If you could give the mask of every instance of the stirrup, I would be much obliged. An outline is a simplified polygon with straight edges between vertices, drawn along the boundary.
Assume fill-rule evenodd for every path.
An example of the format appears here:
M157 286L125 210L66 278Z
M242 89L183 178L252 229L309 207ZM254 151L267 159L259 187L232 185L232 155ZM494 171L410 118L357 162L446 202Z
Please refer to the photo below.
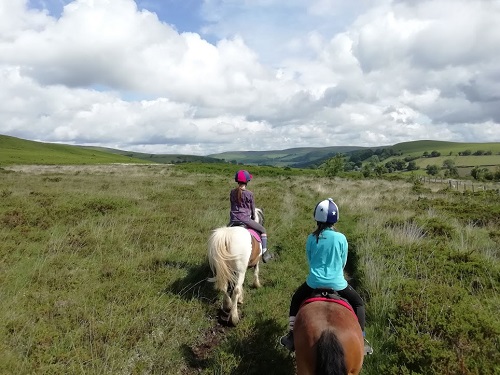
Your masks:
M371 345L365 337L364 339L364 353L365 355L369 355L373 354L374 351Z
M279 341L282 346L283 346L291 352L292 352L295 350L294 346L294 342L293 331L291 331L286 334L286 335L281 337Z

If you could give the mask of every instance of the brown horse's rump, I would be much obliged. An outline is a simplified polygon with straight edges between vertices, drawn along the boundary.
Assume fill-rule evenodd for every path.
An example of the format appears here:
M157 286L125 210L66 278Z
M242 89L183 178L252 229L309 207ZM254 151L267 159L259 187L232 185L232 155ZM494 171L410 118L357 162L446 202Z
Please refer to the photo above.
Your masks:
M297 370L297 375L308 375L326 373L340 373L338 372L325 372L345 368L348 374L357 375L361 371L364 355L364 346L362 332L355 315L348 309L336 303L320 301L302 306L297 315L294 326L294 336ZM325 344L322 337L321 345L317 345L322 335L331 337ZM322 369L317 368L320 364Z

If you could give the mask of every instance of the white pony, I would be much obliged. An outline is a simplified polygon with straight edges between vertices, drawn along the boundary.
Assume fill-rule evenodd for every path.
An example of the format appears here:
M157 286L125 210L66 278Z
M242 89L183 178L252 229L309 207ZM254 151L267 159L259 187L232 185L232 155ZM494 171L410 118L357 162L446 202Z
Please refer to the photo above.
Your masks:
M237 307L238 303L243 303L243 285L247 268L254 267L254 277L253 286L257 288L261 286L259 279L259 261L261 257L262 250L261 245L252 235L249 230L241 226L235 226L231 227L220 227L213 230L208 242L208 260L214 277L207 280L211 282L215 282L215 288L224 293L223 302L223 310L229 313L228 322L237 325L239 321L239 317ZM262 209L255 208L255 219L258 223L263 224L264 218Z

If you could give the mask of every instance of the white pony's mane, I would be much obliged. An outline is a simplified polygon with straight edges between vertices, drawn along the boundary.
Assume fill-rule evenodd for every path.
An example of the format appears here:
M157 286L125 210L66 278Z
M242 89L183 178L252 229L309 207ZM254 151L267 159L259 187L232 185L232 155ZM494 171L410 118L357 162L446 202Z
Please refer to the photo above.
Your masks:
M255 221L262 225L263 225L264 219L264 214L262 209L256 207L255 210Z

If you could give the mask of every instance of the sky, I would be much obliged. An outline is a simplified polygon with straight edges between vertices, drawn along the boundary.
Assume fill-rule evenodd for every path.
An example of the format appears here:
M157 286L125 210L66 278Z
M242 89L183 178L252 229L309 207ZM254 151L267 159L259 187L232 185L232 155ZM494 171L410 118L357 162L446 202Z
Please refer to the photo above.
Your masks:
M437 140L459 142L500 142L500 0L73 0L0 0L0 134L44 142L99 146L146 153L207 155L230 151L254 151L281 150L298 147L356 146L370 147L385 146L413 140Z

